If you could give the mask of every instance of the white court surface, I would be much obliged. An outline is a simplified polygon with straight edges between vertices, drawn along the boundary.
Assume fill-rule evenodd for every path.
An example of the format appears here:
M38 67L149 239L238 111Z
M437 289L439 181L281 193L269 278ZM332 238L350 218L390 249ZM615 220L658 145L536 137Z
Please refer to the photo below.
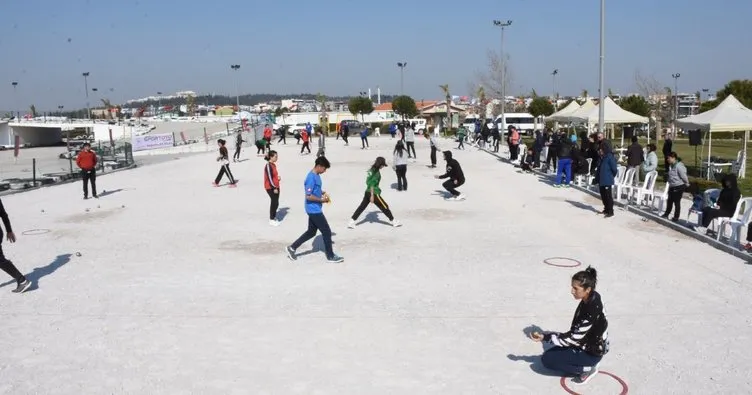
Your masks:
M0 393L55 394L564 394L557 377L539 366L540 345L525 338L524 330L534 325L546 330L567 330L577 304L570 295L570 277L576 270L545 265L545 258L569 257L599 269L601 294L610 320L611 352L602 360L601 369L623 378L632 394L725 394L750 392L752 357L752 266L695 240L620 210L608 221L587 208L601 209L598 201L572 189L555 189L474 148L453 152L465 169L467 201L449 202L436 194L441 182L432 178L444 168L439 154L439 169L427 169L429 153L426 140L417 141L419 161L408 168L409 191L399 193L389 187L397 180L390 168L382 170L383 196L404 226L392 229L371 205L354 231L345 226L364 193L366 169L378 154L390 160L394 139L372 138L372 150L362 151L355 136L348 147L330 137L327 142L332 167L322 178L334 201L324 209L334 232L335 251L346 259L342 264L329 264L320 250L289 262L282 250L306 229L302 182L316 155L300 156L294 143L280 147L281 207L289 209L280 227L268 226L268 198L262 186L263 161L252 149L244 151L245 162L230 165L240 182L237 189L210 187L218 169L214 153L197 155L97 178L102 199L83 201L80 183L61 185L2 198L19 239L16 244L2 243L7 256L39 286L23 295L11 294L12 280L0 288L0 310L3 320L0 366ZM620 394L621 386L606 374L575 390L585 394ZM304 253L312 247L308 242L298 251Z

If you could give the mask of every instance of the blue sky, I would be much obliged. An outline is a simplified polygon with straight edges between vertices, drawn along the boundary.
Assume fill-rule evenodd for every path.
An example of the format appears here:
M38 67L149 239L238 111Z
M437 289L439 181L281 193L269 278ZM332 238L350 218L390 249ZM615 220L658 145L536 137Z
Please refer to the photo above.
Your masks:
M288 1L98 0L16 0L3 2L0 23L0 110L12 109L15 103L11 81L18 81L18 106L25 110L31 103L44 110L85 106L82 71L90 71L89 87L96 87L114 102L166 92L185 90L234 94L237 78L242 92L352 94L378 86L385 92L399 93L400 79L396 61L406 60L405 93L421 100L441 97L438 85L448 83L453 94L467 95L478 71L487 70L487 51L500 48L500 32L492 24L493 19L514 20L505 41L513 79L509 90L512 95L536 89L540 95L552 91L551 71L558 68L557 89L562 95L579 94L584 88L595 95L598 86L599 0L477 0L457 1L399 0L362 1L350 0ZM667 85L672 85L671 73L680 72L679 91L718 90L730 79L752 78L752 51L748 39L748 16L752 14L752 0L701 1L697 0L607 0L606 86L619 94L635 92L634 73L638 69ZM242 64L236 76L228 66L234 63Z

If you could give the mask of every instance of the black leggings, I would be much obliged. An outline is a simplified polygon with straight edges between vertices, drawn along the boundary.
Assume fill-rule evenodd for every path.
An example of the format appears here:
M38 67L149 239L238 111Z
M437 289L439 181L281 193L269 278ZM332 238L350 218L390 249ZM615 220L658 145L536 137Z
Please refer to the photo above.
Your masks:
M358 218L370 203L371 194L370 191L366 191L363 199L351 217L353 221L357 220ZM373 203L385 214L391 222L394 218L387 204L380 195L374 195L374 199Z
M257 150L257 155L259 154L263 154L265 152L265 148L263 144L258 143L256 144Z
M270 220L272 220L276 219L276 216L277 210L279 206L279 189L276 189L278 193L274 193L274 189L268 189L266 190L269 196L271 201L270 208Z
M558 158L558 154L553 146L549 146L549 148L546 160L546 165L550 168L552 167L555 172L557 169Z
M668 217L672 210L672 207L675 207L674 212L673 219L674 221L678 220L681 212L681 200L685 189L684 185L674 187L670 187L668 193L667 207L665 213L664 211L663 217Z
M464 184L465 180L455 180L449 179L442 184L442 186L454 196L458 196L461 194L455 189L457 188ZM456 185L455 181L457 181Z
M307 150L309 154L310 152L311 154L310 146L308 141L304 141L302 146L301 149L300 153L302 154L304 150Z
M223 164L221 167L219 172L215 180L215 184L219 184L219 183L224 175L227 174L228 177L230 181L230 184L235 184L235 180L230 170L229 164Z
M396 172L397 178L397 182L398 186L397 187L398 191L406 191L408 187L408 183L406 178L407 166L408 165L397 165L395 170Z
M408 157L411 158L417 158L417 155L415 149L414 142L406 142L407 148ZM411 154L412 151L412 156Z
M436 157L437 149L435 146L431 146L430 158L432 167L433 166L436 166L436 161L437 161Z
M702 227L708 227L712 221L716 218L723 217L731 217L734 213L729 213L720 209L713 208L709 207L702 208Z
M285 146L286 144L286 132L283 131L280 136L277 142L278 145L280 142L284 142Z
M0 246L0 269L5 272L13 278L19 283L26 281L26 279L23 275L15 266L12 262L5 257L1 245ZM0 232L0 240L2 240L2 232Z
M240 159L240 156L242 145L236 145L235 150L235 152L233 156L233 160L237 160Z
M461 137L459 137L458 140L459 143L457 149L464 149L464 141L462 141L466 138L463 136Z
M604 214L611 215L615 213L613 208L614 204L612 186L599 186L599 190L602 202L604 206Z
M369 147L367 136L363 136L365 137L361 137L362 148Z

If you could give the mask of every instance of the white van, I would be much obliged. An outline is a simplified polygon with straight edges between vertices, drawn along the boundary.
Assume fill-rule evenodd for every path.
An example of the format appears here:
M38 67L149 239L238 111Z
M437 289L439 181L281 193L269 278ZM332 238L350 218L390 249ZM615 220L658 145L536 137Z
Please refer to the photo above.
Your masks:
M503 133L506 134L509 126L515 126L519 133L523 134L532 135L535 130L543 130L543 125L536 120L530 113L505 113L504 118ZM494 121L498 126L501 131L502 128L502 119L500 114Z
M427 127L427 122L425 119L419 118L415 118L405 120L411 124L415 124L414 130L415 134L423 134Z
M461 126L465 127L468 131L470 133L474 133L475 131L475 124L476 120L481 119L476 115L470 115L464 119ZM493 122L494 122L493 118L486 118L486 123L488 124L489 128L492 127Z

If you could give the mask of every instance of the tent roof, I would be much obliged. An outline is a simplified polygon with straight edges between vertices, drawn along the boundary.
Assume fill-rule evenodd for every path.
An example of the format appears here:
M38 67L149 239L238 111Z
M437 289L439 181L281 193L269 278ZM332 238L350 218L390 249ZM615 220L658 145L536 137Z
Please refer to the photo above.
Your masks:
M567 106L561 109L548 117L546 119L554 121L559 120L565 120L567 119L562 117L568 115L579 109L580 107L576 100L572 100Z
M745 107L731 94L726 99L715 108L706 112L680 119L676 121L677 126L686 129L699 129L712 132L722 132L745 131L752 130L752 110Z
M571 121L575 121L580 120L579 117L580 115L585 114L592 109L596 107L593 101L589 97L579 108L572 112L559 117L561 121L562 120Z
M637 123L647 123L649 118L638 115L625 110L618 106L610 97L606 97L602 104L604 107L604 120L606 124ZM599 120L599 108L601 104L595 106L586 111L582 112L578 111L568 116L574 120L582 121L590 123L597 123Z

